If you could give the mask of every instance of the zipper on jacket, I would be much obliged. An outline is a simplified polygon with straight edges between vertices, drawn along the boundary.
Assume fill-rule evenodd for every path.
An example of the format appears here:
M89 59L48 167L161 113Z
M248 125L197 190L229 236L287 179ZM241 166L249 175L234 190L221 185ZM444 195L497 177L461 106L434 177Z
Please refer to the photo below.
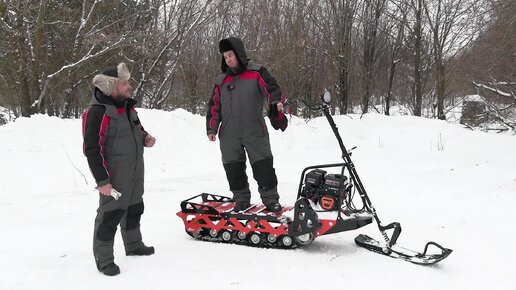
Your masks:
M139 156L139 152L138 143L136 139L135 132L135 128L131 119L130 110L129 111L126 105L126 113L127 121L129 122L131 130L131 134L133 137L135 148L135 161L133 178L132 183L133 184L132 191L134 191L130 194L134 193L136 181L138 164Z

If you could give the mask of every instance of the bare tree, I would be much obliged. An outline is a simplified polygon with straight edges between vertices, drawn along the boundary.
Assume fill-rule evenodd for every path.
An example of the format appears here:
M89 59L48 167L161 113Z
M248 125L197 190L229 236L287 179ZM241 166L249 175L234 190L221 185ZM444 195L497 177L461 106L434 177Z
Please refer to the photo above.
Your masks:
M423 42L422 40L423 36L422 3L423 0L411 0L410 6L413 8L415 19L413 31L413 35L415 36L414 50L414 99L415 103L414 110L414 116L421 116L422 104L422 87L421 66L421 62L423 46Z
M82 105L78 103L76 88L84 82L84 68L93 63L104 63L106 55L131 43L136 38L135 27L140 19L138 15L142 13L137 2L127 1L123 6L121 3L98 0L75 1L63 6L61 2L44 0L36 1L19 0L21 1L4 1L0 4L2 15L0 30L7 35L5 41L15 45L5 47L11 57L12 62L17 68L17 75L7 75L3 69L1 73L6 82L16 84L20 99L21 116L29 116L36 112L55 112L67 117L72 114L77 117Z
M311 13L311 20L317 28L317 32L321 34L324 45L327 51L324 55L332 60L333 66L337 74L336 82L338 86L340 114L346 114L349 110L349 98L351 82L350 81L350 74L352 69L353 41L352 37L353 33L353 26L357 18L358 1L354 0L326 0L324 1L314 1L311 5L311 10L316 13Z
M512 32L516 31L516 2L508 0L495 0L480 9L490 12L483 17L479 17L478 24L482 29L480 34L468 48L463 50L450 65L454 67L455 77L452 81L451 85L459 94L464 95L474 94L478 95L486 106L486 111L480 116L473 116L478 118L474 123L486 122L480 126L487 128L492 127L506 128L516 131L516 59L514 52L516 45L516 35Z
M363 4L361 17L362 25L362 36L363 40L362 47L362 71L363 93L361 107L362 105L362 113L368 113L369 101L372 94L373 78L373 70L377 59L378 39L379 33L380 19L384 11L386 3L386 0L373 0L371 1L367 1Z
M467 30L469 28L468 21L475 19L474 14L478 0L425 0L424 9L432 33L433 59L434 57L437 106L437 118L442 119L446 119L444 108L444 104L446 89L446 62L450 60L457 51L464 47L477 35Z
M512 78L502 79L509 70L502 64L513 64L513 57L497 62L478 57L485 49L498 56L501 48L492 50L483 39L494 39L486 20L475 16L483 10L495 7L490 19L514 19L514 9L511 0L319 0L129 0L125 1L85 0L64 1L44 0L0 0L0 105L7 107L16 115L27 116L39 112L66 117L77 117L92 95L91 77L105 67L123 60L129 64L135 84L134 96L143 107L166 109L183 108L195 113L203 112L216 75L220 72L221 57L216 46L220 39L230 36L238 36L244 40L249 57L266 66L278 80L287 98L311 99L318 96L325 87L334 86L338 93L338 100L332 110L344 114L360 109L364 113L378 104L378 100L385 100L385 113L389 115L393 99L419 117L436 108L438 117L443 119L454 94L475 91L489 92L488 87L510 92L500 84L513 82ZM507 44L507 51L513 51L514 44L496 38L492 43ZM311 116L310 112L295 108L294 115ZM501 27L514 27L505 22L492 31L502 31ZM450 75L454 77L454 87L449 86ZM511 32L505 32L505 39L511 39ZM464 85L458 85L460 76ZM474 39L474 45L467 46Z
M388 80L387 91L385 99L385 109L384 113L387 115L390 115L390 105L393 100L393 95L392 95L397 64L401 61L400 58L401 57L400 52L403 46L403 40L405 36L405 27L407 22L406 7L405 3L401 3L401 6L397 6L397 9L393 13L392 17L396 20L392 28L396 31L397 35L393 36L393 40L389 41L390 45L389 68L389 75Z
M142 60L138 65L138 72L141 77L135 90L135 99L146 106L152 108L163 108L169 98L173 93L173 83L174 77L178 70L178 62L187 48L192 49L186 45L196 30L203 29L216 10L221 1L154 1L154 20L152 24L146 32L144 39L140 47L140 52L142 56Z

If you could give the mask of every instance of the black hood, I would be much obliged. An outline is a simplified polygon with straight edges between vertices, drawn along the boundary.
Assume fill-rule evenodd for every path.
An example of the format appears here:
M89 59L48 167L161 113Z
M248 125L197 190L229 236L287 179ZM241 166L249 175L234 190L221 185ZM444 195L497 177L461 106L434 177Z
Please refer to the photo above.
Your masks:
M219 50L221 54L229 50L233 50L243 68L247 66L249 60L246 53L243 42L240 38L234 37L230 37L223 39L219 42ZM222 59L221 66L222 72L228 71L228 67L224 59L224 57L222 54Z

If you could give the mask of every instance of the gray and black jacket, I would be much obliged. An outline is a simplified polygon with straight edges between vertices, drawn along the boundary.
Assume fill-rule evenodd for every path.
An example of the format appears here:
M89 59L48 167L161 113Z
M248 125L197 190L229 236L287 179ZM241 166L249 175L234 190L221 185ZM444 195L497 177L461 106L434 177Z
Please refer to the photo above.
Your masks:
M219 138L259 136L266 136L268 135L262 111L265 101L271 104L286 101L276 80L265 67L248 59L242 42L239 38L231 37L220 42L232 48L243 68L242 72L234 72L227 67L223 57L221 65L222 73L217 76L207 110L207 120L206 124L207 134L219 134Z
M136 102L132 99L128 99L122 102L118 102L111 97L103 94L100 90L96 88L94 97L90 103L90 107L83 115L83 134L84 142L83 147L89 166L98 186L102 186L111 183L116 190L124 193L143 194L144 166L143 155L144 139L147 134L141 124L134 106Z

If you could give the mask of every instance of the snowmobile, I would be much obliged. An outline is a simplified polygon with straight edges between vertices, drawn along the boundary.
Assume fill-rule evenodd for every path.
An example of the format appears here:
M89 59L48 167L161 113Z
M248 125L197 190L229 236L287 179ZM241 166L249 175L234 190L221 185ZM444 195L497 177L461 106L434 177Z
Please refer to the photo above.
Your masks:
M322 96L319 104L310 104L303 100L288 100L289 104L300 101L312 110L322 112L331 126L342 152L343 163L326 164L307 167L302 171L297 194L297 200L293 206L284 205L281 211L276 213L269 212L263 204L253 204L243 211L234 212L235 202L229 197L207 193L202 193L181 202L181 211L176 214L183 220L187 234L196 239L215 242L231 243L270 248L295 248L308 245L317 237L360 228L375 221L384 241L380 241L360 233L354 240L357 245L371 251L394 258L405 260L416 264L427 265L434 264L446 258L453 251L434 242L428 242L422 252L413 251L397 245L397 241L401 231L401 223L395 222L385 225L381 222L359 177L351 158L352 152L345 148L337 127L330 113L331 97L328 88ZM328 173L329 169L337 170L337 173ZM361 200L359 208L355 205Z

